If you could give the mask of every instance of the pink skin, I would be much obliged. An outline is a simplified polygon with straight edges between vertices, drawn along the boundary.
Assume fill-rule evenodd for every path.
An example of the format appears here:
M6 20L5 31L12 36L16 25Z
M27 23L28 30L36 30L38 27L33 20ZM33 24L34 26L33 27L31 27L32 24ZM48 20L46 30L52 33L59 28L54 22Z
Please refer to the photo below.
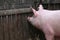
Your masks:
M33 25L37 28L42 30L44 32L46 40L54 40L54 36L60 36L60 30L59 32L60 28L60 10L49 10L43 9L43 6L41 5L40 4L39 9L37 12L36 10L32 8L32 10L34 14L32 17L28 17L28 21L32 23L32 25Z

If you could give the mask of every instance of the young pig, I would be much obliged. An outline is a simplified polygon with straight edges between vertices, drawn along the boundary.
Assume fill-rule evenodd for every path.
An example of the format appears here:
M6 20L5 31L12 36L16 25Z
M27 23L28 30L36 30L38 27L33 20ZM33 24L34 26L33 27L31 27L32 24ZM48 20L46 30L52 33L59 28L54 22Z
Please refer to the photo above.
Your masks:
M46 40L54 40L54 36L60 36L60 10L49 10L43 9L43 6L41 5L39 5L39 10L37 12L36 10L32 8L32 10L34 14L32 17L28 17L28 21L32 23L32 25L33 25L37 28L42 30L44 32Z

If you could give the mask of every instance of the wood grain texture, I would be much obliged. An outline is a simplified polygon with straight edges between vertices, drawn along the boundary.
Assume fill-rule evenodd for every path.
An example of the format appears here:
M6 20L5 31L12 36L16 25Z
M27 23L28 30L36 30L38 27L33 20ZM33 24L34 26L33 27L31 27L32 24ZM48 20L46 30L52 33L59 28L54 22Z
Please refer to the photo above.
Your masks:
M19 8L21 9L17 9L5 10L0 11L0 15L7 15L16 14L20 13L18 14L22 13L26 13L31 12L31 8Z

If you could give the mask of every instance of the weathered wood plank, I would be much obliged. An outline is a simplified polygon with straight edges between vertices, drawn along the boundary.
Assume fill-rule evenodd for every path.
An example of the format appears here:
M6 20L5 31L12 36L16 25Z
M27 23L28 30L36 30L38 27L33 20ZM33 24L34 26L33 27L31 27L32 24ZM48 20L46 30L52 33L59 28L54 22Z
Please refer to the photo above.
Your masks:
M9 33L8 22L8 16L3 16L4 20L4 29L5 39L3 40L9 40Z
M18 15L18 40L23 40L23 31L22 20L22 15Z
M0 15L8 15L20 13L24 13L31 12L31 8L20 8L22 9L18 9L6 10L2 10L0 11Z
M1 16L1 25L3 28L3 40L5 40L5 33L4 28L5 30L4 26L5 24L3 16Z
M11 15L11 22L12 22L12 25L11 26L12 26L12 32L11 32L13 36L11 37L13 39L15 40L15 30L14 30L15 29L15 26L14 26L14 20L15 20L15 18L14 15ZM13 37L13 38L12 37Z
M14 24L15 26L15 40L18 40L18 18L16 13L15 18Z
M21 24L20 22L21 26L21 35L20 33L21 37L21 40L24 40L24 30L23 19L23 15L19 15L21 16Z
M11 14L9 17L9 22L10 34L10 40L15 40L14 37L14 31L13 20L12 21L13 17Z
M3 32L4 34L2 23L2 16L0 16L0 40L3 40Z
M21 23L21 17L22 16L18 15L18 29L17 27L18 31L18 40L22 40L21 37L21 32L22 28Z

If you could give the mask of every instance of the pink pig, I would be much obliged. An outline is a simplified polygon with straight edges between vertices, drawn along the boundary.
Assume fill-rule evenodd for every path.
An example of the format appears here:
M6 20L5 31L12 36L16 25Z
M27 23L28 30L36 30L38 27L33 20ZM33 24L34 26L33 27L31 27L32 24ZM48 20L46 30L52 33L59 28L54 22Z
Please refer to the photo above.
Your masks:
M32 8L32 10L34 14L32 17L28 17L28 21L32 23L31 24L35 26L36 28L40 29L44 32L46 40L54 40L54 36L60 36L60 10L49 10L43 9L43 6L41 5L39 5L39 10L37 12L36 10Z

